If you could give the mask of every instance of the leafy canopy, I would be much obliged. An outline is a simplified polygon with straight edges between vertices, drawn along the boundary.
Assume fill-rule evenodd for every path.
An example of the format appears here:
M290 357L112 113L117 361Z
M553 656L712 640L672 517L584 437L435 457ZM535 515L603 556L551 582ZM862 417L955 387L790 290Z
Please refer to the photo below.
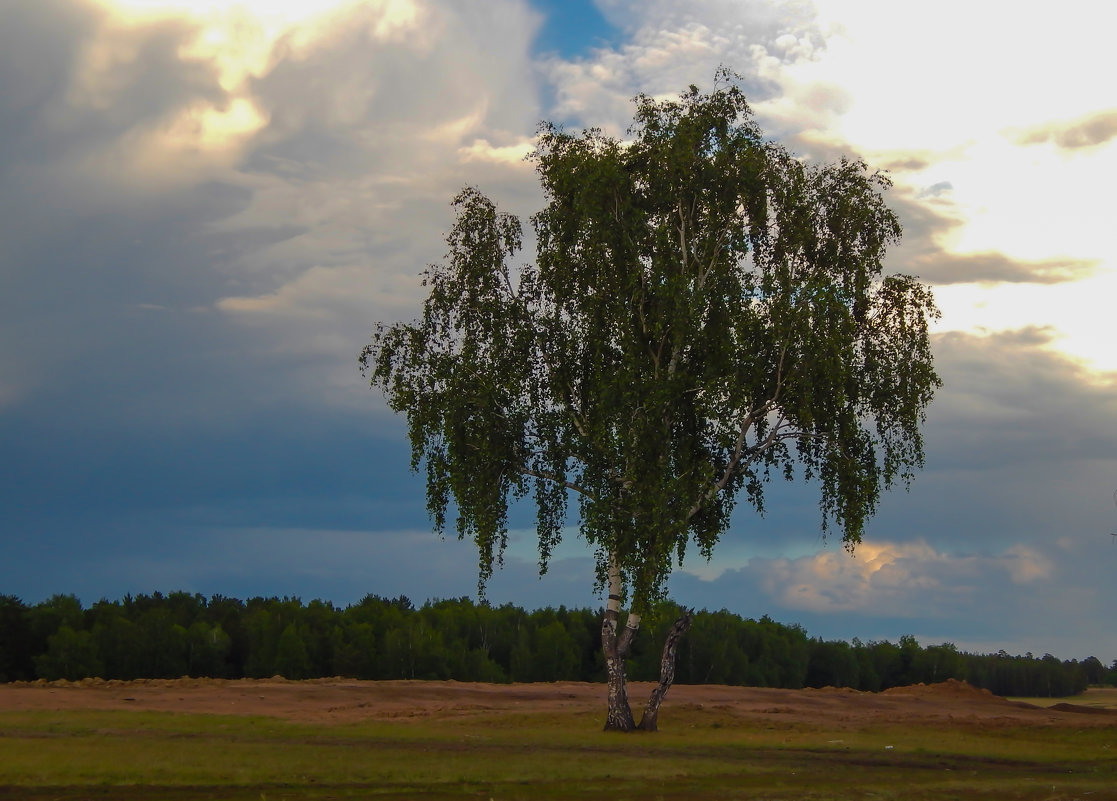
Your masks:
M472 187L457 195L446 263L428 268L424 284L430 289L420 321L379 327L360 358L373 386L382 388L392 409L408 417L413 469L426 466L428 509L441 532L451 500L457 511L456 532L479 545L481 589L506 549L508 503L531 494L536 507L541 571L561 536L571 494L576 497L581 536L596 549L599 584L614 565L638 611L660 596L670 571L692 542L708 559L740 498L763 514L765 484L774 472L793 479L796 464L819 485L823 532L835 525L852 549L884 491L899 480L907 484L924 457L920 425L939 380L933 368L927 324L937 313L929 289L907 275L882 276L882 257L901 234L900 223L880 197L890 181L858 160L810 166L762 138L742 93L722 70L716 90L705 94L693 86L675 102L639 96L629 142L620 142L593 128L574 135L548 123L541 127L534 158L547 203L531 220L538 241L535 265L514 267L522 242L521 224Z

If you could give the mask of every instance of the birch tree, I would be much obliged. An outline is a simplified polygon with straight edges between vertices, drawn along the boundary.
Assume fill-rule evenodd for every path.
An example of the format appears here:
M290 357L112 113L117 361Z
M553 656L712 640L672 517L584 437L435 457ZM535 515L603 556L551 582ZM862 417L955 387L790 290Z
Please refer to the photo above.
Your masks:
M664 644L661 678L636 725L625 685L625 659L648 606L662 598L669 573L692 551L709 560L739 501L762 515L769 479L805 480L818 488L821 527L854 548L886 488L909 482L924 458L921 424L939 380L933 368L927 322L937 314L929 289L908 275L884 275L882 259L902 228L881 197L889 181L857 159L809 165L763 137L730 73L721 70L714 92L690 88L674 101L639 96L627 142L593 129L572 133L544 123L533 155L546 204L531 220L538 246L533 264L519 265L522 225L473 187L458 194L446 261L425 272L426 299L419 320L379 327L359 358L366 374L396 412L406 415L415 470L425 470L428 509L439 532L453 509L456 534L477 543L481 589L503 558L510 502L529 497L535 508L541 572L562 536L569 512L596 555L597 585L607 596L601 632L608 677L607 730L656 729L658 708L674 677L674 647L689 625L689 614L679 619Z

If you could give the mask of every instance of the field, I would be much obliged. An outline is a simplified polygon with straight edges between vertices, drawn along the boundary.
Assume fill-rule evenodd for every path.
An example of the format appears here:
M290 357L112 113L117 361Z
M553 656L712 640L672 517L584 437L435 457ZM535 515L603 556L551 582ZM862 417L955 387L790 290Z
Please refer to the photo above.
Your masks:
M291 683L278 679L263 681L198 680L0 685L0 799L31 801L94 799L197 801L201 799L525 799L904 799L1117 799L1117 690L1096 690L1046 706L999 698L956 682L870 694L832 689L795 691L676 685L662 708L659 734L603 734L603 686L570 683L498 686L437 682L362 682L338 679ZM636 685L632 697L642 698L646 688Z

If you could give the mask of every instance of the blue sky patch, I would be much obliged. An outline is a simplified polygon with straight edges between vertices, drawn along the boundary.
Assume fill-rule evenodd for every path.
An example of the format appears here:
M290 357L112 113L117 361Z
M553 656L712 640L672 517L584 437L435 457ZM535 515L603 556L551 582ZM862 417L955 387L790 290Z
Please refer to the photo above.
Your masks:
M542 53L552 52L569 59L582 54L591 48L610 44L619 33L603 16L592 0L531 0L531 5L546 17L534 44L535 50Z

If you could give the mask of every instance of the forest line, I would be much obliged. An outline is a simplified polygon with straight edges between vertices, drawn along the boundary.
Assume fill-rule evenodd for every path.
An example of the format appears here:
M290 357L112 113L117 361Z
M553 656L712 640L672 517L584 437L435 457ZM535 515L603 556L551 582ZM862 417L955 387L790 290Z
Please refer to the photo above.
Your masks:
M32 606L13 596L0 596L0 682L88 678L118 679L198 677L259 678L280 675L292 679L338 676L372 680L415 679L493 682L604 681L605 668L601 650L601 610L559 607L529 611L510 604L491 606L464 598L428 601L418 608L405 596L392 599L369 594L361 602L342 608L325 601L283 597L241 599L177 592L101 600L86 609L74 595L57 595ZM1107 667L1096 658L1061 660L1051 655L967 654L950 643L922 647L911 635L894 642L829 641L811 637L799 625L785 625L764 617L754 621L727 611L702 611L679 647L676 682L686 684L723 684L796 689L829 686L877 691L896 686L960 679L999 695L1056 697L1078 694L1092 684L1117 684L1117 661ZM627 669L631 681L658 679L659 655L656 646L680 609L669 601L645 620Z

